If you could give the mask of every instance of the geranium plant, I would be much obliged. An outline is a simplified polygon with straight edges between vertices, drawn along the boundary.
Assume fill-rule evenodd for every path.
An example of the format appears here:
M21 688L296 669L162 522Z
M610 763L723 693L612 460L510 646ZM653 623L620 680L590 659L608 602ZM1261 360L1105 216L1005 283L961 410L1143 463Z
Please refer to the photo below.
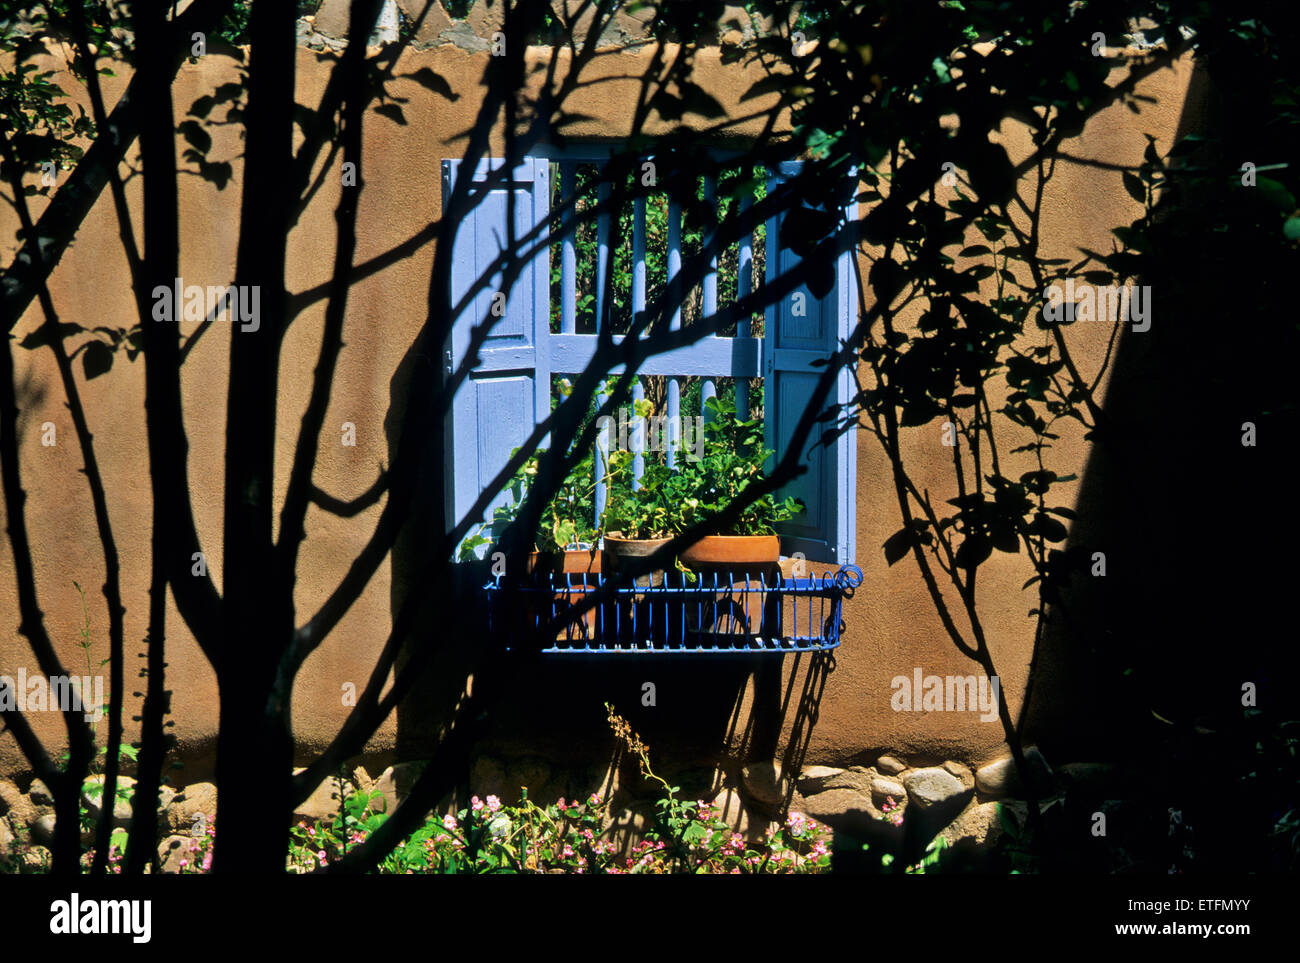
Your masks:
M620 471L611 485L605 519L607 530L632 539L668 538L722 512L764 477L764 465L774 452L763 446L764 425L760 420L739 420L733 407L714 397L704 402L706 413L704 455L697 460L682 458L674 469L662 464L648 464L636 490ZM719 535L775 535L775 524L792 518L804 509L797 498L778 499L768 492L745 508ZM628 452L615 452L610 463L619 467L632 456Z
M595 517L594 453L589 453L579 460L556 490L554 495L544 508L533 538L534 550L540 552L559 552L576 548L591 548L599 539L603 531ZM460 561L476 559L478 548L497 542L505 531L515 520L536 479L540 457L546 453L546 449L539 450L523 464L507 488L510 501L495 508L491 520L484 523L463 541L459 549Z

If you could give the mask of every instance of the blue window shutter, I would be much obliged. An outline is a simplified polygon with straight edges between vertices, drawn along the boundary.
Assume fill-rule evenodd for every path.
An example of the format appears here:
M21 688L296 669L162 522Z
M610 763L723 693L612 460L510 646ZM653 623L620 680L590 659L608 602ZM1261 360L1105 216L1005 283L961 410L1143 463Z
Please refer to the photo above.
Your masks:
M485 319L496 321L478 353L479 362L454 396L447 433L448 525L457 524L507 461L512 450L521 444L549 411L549 259L544 245L540 254L524 267L511 289L502 316L494 319L491 310L501 279L499 272L475 297L472 303L454 320L449 348L444 360L452 371L460 366L468 350L473 328ZM508 192L515 193L515 237L522 237L549 216L548 162L542 158L526 158L453 229L451 297L453 307L508 245ZM444 207L458 178L464 174L461 161L443 162ZM501 159L484 160L473 170L474 181L482 181L505 163ZM508 501L508 493L496 498L479 520L490 519L493 507Z
M781 459L788 449L791 434L812 399L815 387L825 368L814 366L812 362L830 357L851 334L857 311L856 278L850 249L837 259L835 285L826 297L818 300L802 285L765 311L764 349L766 443ZM784 554L802 553L808 560L844 564L855 561L856 430L841 434L829 448L817 444L833 423L817 422L800 459L809 469L780 491L780 496L793 495L803 500L806 512L779 526ZM767 222L766 278L770 282L795 268L801 259L780 244L778 218ZM823 407L847 405L856 392L851 369L844 368ZM783 163L770 184L795 176L801 167L799 162ZM847 214L856 220L856 203Z

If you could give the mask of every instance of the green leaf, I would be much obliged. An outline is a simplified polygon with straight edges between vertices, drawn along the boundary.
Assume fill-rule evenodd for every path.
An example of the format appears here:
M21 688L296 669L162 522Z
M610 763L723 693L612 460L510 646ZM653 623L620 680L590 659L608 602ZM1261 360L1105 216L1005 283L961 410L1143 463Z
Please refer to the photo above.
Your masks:
M1290 212L1294 210L1296 206L1295 196L1280 182L1274 179L1265 177L1258 177L1256 184L1257 189L1264 195L1265 199L1284 211Z
M1300 238L1300 217L1291 217L1283 224L1283 232L1286 239L1294 241Z
M1020 834L1020 828L1017 820L1014 814L1000 801L997 805L997 814L999 822L1005 832L1013 839L1017 839Z

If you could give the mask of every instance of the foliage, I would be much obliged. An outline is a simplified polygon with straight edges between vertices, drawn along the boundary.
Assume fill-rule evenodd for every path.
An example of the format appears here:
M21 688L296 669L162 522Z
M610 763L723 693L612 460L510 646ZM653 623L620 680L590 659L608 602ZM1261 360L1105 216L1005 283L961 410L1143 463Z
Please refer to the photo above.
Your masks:
M849 239L872 265L860 288L873 292L854 343L863 383L838 431L863 423L891 464L902 527L883 546L891 565L910 553L956 647L994 673L975 576L995 552L1022 554L1037 597L1035 632L1059 609L1082 554L1066 544L1073 515L1058 487L1073 480L1052 458L1061 428L1075 422L1096 442L1114 442L1115 427L1094 396L1111 356L1086 371L1069 344L1078 316L1047 322L1039 311L1045 286L1069 279L1094 284L1154 283L1161 292L1193 291L1211 307L1181 314L1183 342L1214 343L1223 318L1238 318L1233 353L1255 362L1245 377L1218 361L1193 371L1166 353L1162 362L1192 384L1165 385L1171 432L1184 422L1212 436L1244 410L1280 438L1293 437L1295 322L1282 310L1300 231L1295 165L1297 102L1285 5L1251 0L1217 11L1212 4L1102 0L1015 5L945 0L923 18L901 0L872 4L759 0L746 7L778 23L748 45L723 49L726 59L751 58L762 77L741 103L772 94L794 120L792 139L767 139L717 186L725 219L738 197L763 198L761 170L797 156L808 159L782 238L803 261L813 295L829 290L847 224L829 214L856 200L864 213ZM296 459L277 546L271 510L249 511L249 499L276 490L274 421L258 417L277 391L276 363L246 366L270 374L233 380L227 413L245 441L227 451L227 486L223 589L187 567L199 544L186 485L184 420L179 405L180 333L136 325L61 323L46 306L47 321L20 345L58 347L75 334L87 379L106 372L117 349L149 358L151 471L155 487L157 557L155 592L172 591L187 626L247 713L223 711L223 753L242 748L263 783L291 778L270 763L292 749L287 714L256 727L263 706L289 706L294 672L241 670L240 687L225 676L222 647L241 643L274 666L300 665L349 609L394 542L412 491L425 489L405 453L381 527L324 614L300 628L293 624L294 564L307 504L338 506L312 485L312 457ZM1110 248L1065 259L1046 256L1039 227L1043 187L1062 158L1061 146L1111 102L1138 113L1145 106L1108 57L1088 52L1095 30L1118 40L1149 14L1148 50L1127 65L1147 73L1195 46L1225 88L1240 90L1228 113L1246 120L1217 143L1189 139L1167 158L1150 142L1140 164L1111 173L1142 211ZM266 82L288 95L256 125L243 116L243 83L198 100L177 130L196 173L223 186L232 165L207 160L209 109L223 99L235 103L224 119L248 135L244 195L260 218L241 226L237 275L282 292L287 231L344 154L315 152L357 133L383 68L371 60L356 85L314 110L292 103L292 75ZM0 172L20 211L37 194L68 202L66 219L36 245L58 257L80 228L75 195L99 190L51 191L45 175L76 165L97 129L41 62L46 44L7 27L27 5L1 5ZM713 513L760 477L759 438L737 421L707 470L687 461L675 472L650 464L641 491L615 484L611 512L630 535L670 534ZM1289 731L1278 731L1249 763L1267 804L1249 803L1252 832L1263 822L1295 853L1294 771L1272 783L1275 758L1295 758ZM712 120L724 113L715 98L688 80L685 54L644 91L661 130L689 113ZM547 480L517 478L516 509L531 490L550 503L534 544L585 537L587 473L574 469L571 498L551 499ZM251 835L254 793L222 789L230 819L232 867L272 869L283 854L284 834ZM153 75L141 103L170 79L158 67L177 52L151 49L138 59L104 3L90 3L86 35L97 48ZM1200 475L1203 465L1159 466L1190 493L1133 518L1138 529L1164 515L1176 520L1191 554L1204 551L1204 494L1180 480ZM700 810L666 785L656 828L665 866L690 866ZM954 498L935 504L907 440L943 425L951 431ZM145 217L130 284L145 292L147 277L170 277L176 225ZM713 29L721 4L661 4L650 27L655 37L687 39ZM5 309L12 329L49 273L29 257L4 271ZM463 845L508 866L488 817L472 804L455 818ZM651 301L663 288L667 203L649 199ZM695 180L684 194L683 254L699 249L711 228ZM612 305L616 327L630 323L630 266L616 253ZM435 398L417 383L399 433L417 438ZM376 815L352 800L339 818L340 854ZM70 3L41 4L38 28L56 39L68 35ZM581 292L593 291L595 226L579 227ZM1289 545L1288 520L1254 527L1268 532L1225 556L1248 559L1270 539ZM791 506L770 502L740 520L740 531L768 531ZM36 588L21 587L25 633L37 648L41 629ZM246 41L248 3L236 3L218 31L233 44ZM434 315L413 347L414 356L439 357L443 319ZM151 639L150 710L165 703L161 650ZM258 155L257 144L302 142L289 181L281 153ZM146 194L176 173L144 160L138 172ZM988 132L1014 129L1034 155L1023 161ZM700 131L683 127L660 140L689 157ZM1243 195L1239 164L1259 151L1257 191ZM437 865L475 868L448 834ZM23 525L21 486L4 492L9 525ZM1185 282L1203 277L1246 279L1208 293ZM77 55L70 73L89 87L99 68ZM279 338L308 302L299 296L277 321ZM18 406L3 405L1 440L14 435ZM73 852L72 818L61 821L57 851ZM1249 504L1259 492L1237 486L1220 503ZM75 772L55 795L66 805L83 784ZM339 346L347 283L328 296L339 320ZM445 600L443 570L432 570L430 599ZM344 192L338 213L342 239L354 196ZM358 709L355 729L373 731L380 720ZM737 118L724 116L712 134L733 137ZM595 181L589 169L579 184L588 211ZM513 81L493 72L483 86L498 93ZM695 293L682 306L685 324L699 318ZM304 429L301 452L317 452L321 438ZM88 432L81 439L88 477L95 471ZM105 162L116 179L129 142ZM335 354L324 348L316 371L333 373ZM347 278L351 259L341 243L336 276ZM521 807L511 832L542 817ZM295 210L277 220L267 215L286 197ZM153 104L152 115L171 129L173 114ZM146 734L161 744L161 709ZM1195 256L1173 272L1169 252ZM396 101L378 110L405 123ZM562 128L563 108L539 119ZM360 104L354 123L341 124L342 111ZM630 147L645 151L638 119ZM631 234L626 205L615 230ZM1202 450L1204 440L1189 432L1187 450ZM15 448L4 466L20 479ZM1192 632L1163 632L1181 646ZM1014 752L1019 732L1003 719ZM1187 604L1186 628L1202 614ZM809 36L794 44L787 24ZM313 397L329 402L328 380Z
M546 503L532 542L534 550L540 552L558 552L578 546L594 546L603 533L603 525L596 520L594 467L595 455L593 450L580 458L562 482L554 487L554 494ZM507 528L514 524L529 494L536 484L540 458L548 451L540 447L522 465L505 490L510 500L494 508L492 520L484 523L461 543L458 556L461 561L468 561L478 557L479 548L499 543Z
M774 453L763 446L764 426L760 420L740 421L733 407L716 397L706 400L704 455L697 459L693 453L682 452L674 469L660 464L647 465L638 489L633 487L628 473L619 473L610 487L606 516L606 528L627 538L641 539L670 537L719 514L764 477L764 466ZM746 507L738 518L717 534L746 535L774 535L776 524L790 519L802 510L802 504L791 496L779 501L770 491ZM611 453L611 463L617 466L631 460L630 452Z
M711 230L738 210L738 196L747 195L760 202L766 195L766 172L759 166L743 172L740 168L723 169L718 178L716 208L708 201L704 179L698 179L693 188L694 203L683 205L679 245L684 260L702 249ZM615 332L624 333L633 321L633 258L634 208L625 203L611 217L611 282L610 325ZM669 197L667 189L651 192L645 199L645 265L647 305L652 305L663 296L668 281ZM576 309L575 325L579 331L596 331L595 305L598 276L599 231L596 219L586 218L574 232ZM580 163L576 165L576 209L581 216L599 203L600 164ZM737 296L738 245L727 246L719 259L719 305L727 304ZM560 331L562 296L562 264L558 245L551 245L551 331ZM753 234L752 252L755 288L764 282L766 225L760 223ZM682 307L682 325L692 324L701 316L702 302L698 288L689 293ZM561 193L561 177L552 176L552 208L566 200ZM624 189L635 189L642 171L635 170L626 175ZM762 315L751 317L751 333L762 335ZM563 224L558 214L552 218L551 230L558 233Z

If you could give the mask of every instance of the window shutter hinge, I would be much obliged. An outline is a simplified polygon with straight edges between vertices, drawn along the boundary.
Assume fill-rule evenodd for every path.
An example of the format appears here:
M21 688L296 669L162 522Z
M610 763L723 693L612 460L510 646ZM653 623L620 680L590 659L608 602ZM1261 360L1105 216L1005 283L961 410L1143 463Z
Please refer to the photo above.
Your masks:
M454 372L453 358L453 353L451 349L446 349L444 352L444 370L448 375Z

